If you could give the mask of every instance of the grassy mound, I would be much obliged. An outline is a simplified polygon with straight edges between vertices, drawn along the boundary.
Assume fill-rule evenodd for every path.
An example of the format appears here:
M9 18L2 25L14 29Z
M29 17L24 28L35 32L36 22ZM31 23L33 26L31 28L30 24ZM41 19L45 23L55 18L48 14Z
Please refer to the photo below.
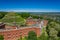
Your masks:
M7 13L1 20L3 22L9 25L14 25L12 24L21 25L25 24L25 19L23 18L19 15L13 12L9 12L11 13Z

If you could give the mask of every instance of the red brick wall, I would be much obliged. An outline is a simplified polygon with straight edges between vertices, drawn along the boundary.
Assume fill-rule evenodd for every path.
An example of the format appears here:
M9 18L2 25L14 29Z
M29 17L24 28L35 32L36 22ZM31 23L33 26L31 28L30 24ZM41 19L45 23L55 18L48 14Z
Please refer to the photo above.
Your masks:
M16 26L5 26L5 29L16 29Z
M4 35L4 40L17 40L20 36L25 37L23 36L27 36L29 31L35 31L38 37L39 34L40 36L40 28L36 28L32 27L33 28L27 28L16 30L4 31L0 32L0 35Z
M48 20L44 20L44 26L47 26Z

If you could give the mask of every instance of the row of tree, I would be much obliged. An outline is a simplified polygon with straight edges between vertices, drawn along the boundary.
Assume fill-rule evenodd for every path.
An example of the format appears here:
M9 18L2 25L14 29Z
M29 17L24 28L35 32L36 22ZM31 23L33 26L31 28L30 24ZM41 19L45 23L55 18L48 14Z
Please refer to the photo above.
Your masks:
M43 19L43 17L41 16L36 15L25 12L21 12L23 13L18 13L20 16L26 19L27 18L30 16L33 18L38 19L39 18Z

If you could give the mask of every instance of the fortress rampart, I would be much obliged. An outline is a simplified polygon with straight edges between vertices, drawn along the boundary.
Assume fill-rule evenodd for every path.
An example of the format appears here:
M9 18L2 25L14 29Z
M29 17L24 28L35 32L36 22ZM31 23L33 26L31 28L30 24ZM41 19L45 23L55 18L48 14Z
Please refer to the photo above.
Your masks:
M39 27L24 27L22 28L17 29L5 30L0 30L0 35L4 35L4 40L16 40L21 37L28 36L28 32L31 31L35 31L38 37L38 34L39 36L41 31Z

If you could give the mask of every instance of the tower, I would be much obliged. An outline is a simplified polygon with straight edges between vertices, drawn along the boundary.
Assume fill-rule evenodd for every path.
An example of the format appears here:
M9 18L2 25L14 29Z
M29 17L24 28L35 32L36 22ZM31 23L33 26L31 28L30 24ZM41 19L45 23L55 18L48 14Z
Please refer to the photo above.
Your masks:
M44 21L43 20L39 23L39 27L42 29L44 25Z

